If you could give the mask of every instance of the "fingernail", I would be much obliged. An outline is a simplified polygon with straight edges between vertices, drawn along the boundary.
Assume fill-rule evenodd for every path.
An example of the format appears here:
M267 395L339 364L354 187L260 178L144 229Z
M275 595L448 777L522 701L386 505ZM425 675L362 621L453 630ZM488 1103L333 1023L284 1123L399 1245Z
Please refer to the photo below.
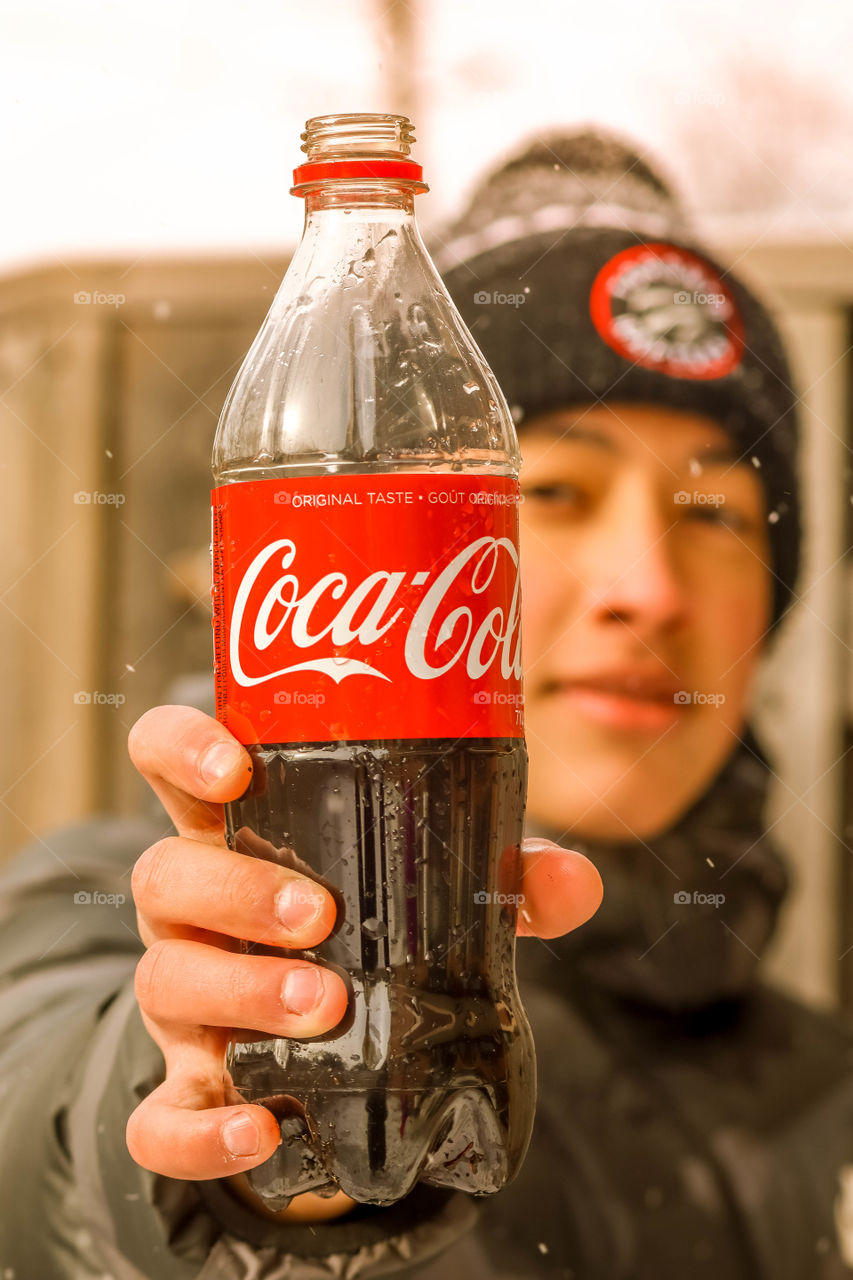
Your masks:
M529 837L524 840L523 845L523 852L527 853L540 852L548 852L552 850L566 851L564 847L551 840L544 837Z
M281 924L289 931L297 932L315 921L321 913L325 898L323 891L311 881L306 879L293 879L288 881L275 898L275 907L277 916Z
M307 1014L318 1006L324 994L324 983L321 971L315 967L301 966L290 970L284 980L282 991L282 1001L287 1011L296 1014Z
M209 748L200 761L200 771L205 781L211 783L218 781L234 771L243 758L243 751L238 745L225 742L220 742Z
M224 1142L229 1152L236 1157L245 1157L257 1154L260 1144L260 1138L258 1128L250 1116L246 1113L239 1113L227 1121L223 1127L222 1133Z

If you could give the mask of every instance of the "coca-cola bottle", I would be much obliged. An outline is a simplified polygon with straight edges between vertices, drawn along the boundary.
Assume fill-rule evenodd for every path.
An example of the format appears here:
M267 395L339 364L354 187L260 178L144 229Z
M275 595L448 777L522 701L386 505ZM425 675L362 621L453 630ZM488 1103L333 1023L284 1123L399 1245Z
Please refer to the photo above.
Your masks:
M273 1157L249 1175L255 1190L275 1209L299 1192L342 1190L359 1202L387 1203L406 1195L418 1180L481 1194L496 1191L517 1172L529 1141L535 1098L535 1066L530 1031L515 988L514 951L527 760L522 717L518 558L518 448L513 422L497 383L450 300L415 228L414 195L427 189L409 153L413 127L404 116L329 115L308 121L292 190L307 202L303 236L269 313L226 400L215 441L213 509L214 637L218 716L255 758L250 792L226 810L231 848L305 870L329 889L338 903L335 930L322 945L301 954L342 974L351 994L344 1021L323 1037L232 1042L227 1065L245 1100L268 1105L280 1120L284 1140ZM277 948L243 943L245 952L288 955Z

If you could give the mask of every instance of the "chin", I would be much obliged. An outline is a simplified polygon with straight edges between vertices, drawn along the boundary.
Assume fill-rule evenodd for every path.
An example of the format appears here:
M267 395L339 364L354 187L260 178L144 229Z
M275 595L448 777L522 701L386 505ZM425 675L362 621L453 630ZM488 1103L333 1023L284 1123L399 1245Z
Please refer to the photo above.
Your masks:
M643 804L633 807L627 804L621 811L617 809L618 817L605 808L602 812L593 811L586 814L572 830L580 837L595 841L621 843L650 842L674 826L689 804L675 804L664 806Z
M680 743L661 752L638 753L635 743L604 751L577 740L561 756L534 739L527 744L530 758L527 813L531 822L595 841L650 841L675 825L691 804L703 794L726 754L728 733L716 752L709 751L710 742Z

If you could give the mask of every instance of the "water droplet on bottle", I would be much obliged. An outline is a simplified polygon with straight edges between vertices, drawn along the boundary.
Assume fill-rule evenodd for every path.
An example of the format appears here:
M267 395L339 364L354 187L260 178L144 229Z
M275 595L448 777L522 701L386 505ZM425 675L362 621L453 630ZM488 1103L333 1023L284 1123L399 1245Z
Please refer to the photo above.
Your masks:
M471 394L479 390L480 390L479 384L473 381L469 381L464 384L463 389L466 393Z
M369 939L376 940L387 935L387 928L385 924L376 917L369 917L364 920L361 925L362 931Z

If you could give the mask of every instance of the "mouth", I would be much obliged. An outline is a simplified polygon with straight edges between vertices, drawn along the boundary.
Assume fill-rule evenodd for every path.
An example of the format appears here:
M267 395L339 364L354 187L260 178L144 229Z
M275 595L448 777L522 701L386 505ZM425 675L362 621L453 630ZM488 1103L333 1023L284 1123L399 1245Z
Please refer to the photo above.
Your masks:
M545 695L556 700L561 706L602 726L627 732L661 733L675 725L691 707L680 698L681 686L667 673L626 670L597 673L548 682L543 691Z

